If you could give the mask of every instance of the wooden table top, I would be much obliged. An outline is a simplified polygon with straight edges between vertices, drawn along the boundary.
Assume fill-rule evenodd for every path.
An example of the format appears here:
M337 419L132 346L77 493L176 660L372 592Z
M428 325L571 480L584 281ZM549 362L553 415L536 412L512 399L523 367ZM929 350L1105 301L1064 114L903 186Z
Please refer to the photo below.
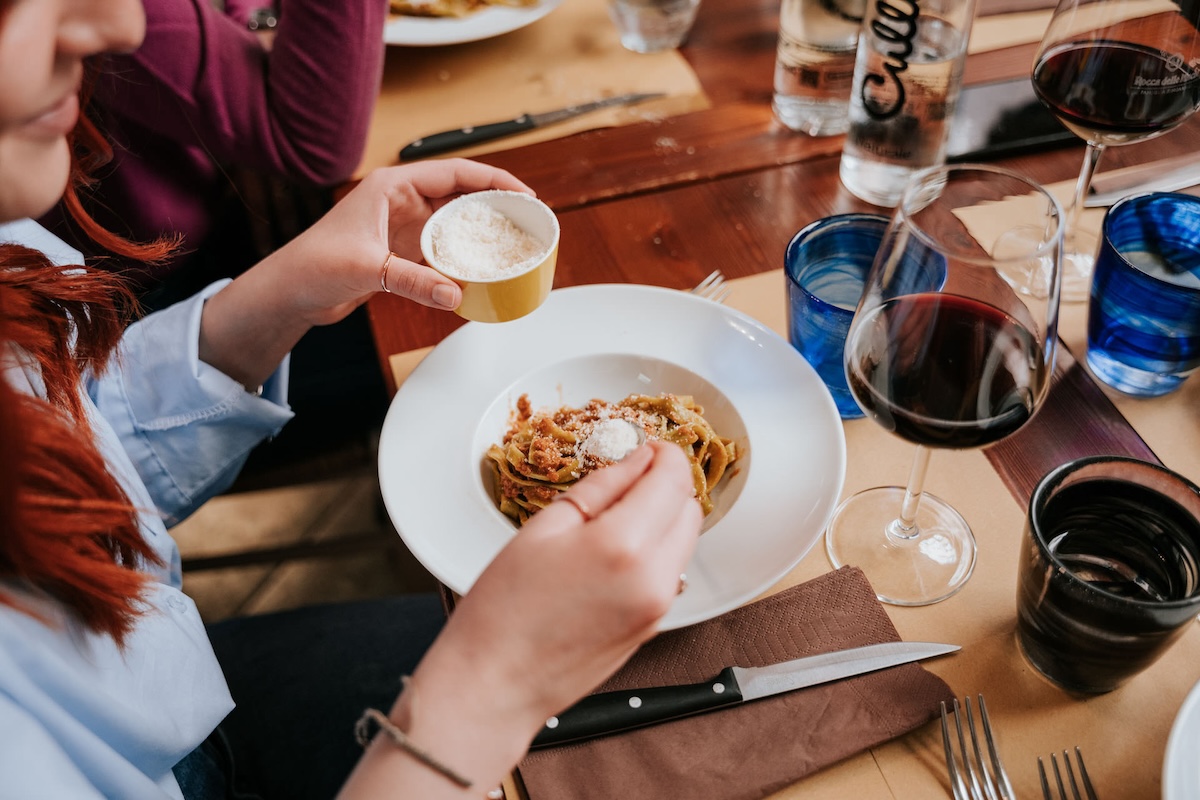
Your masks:
M593 131L476 157L517 174L558 212L562 233L555 287L616 282L688 288L718 267L730 278L751 278L781 269L785 246L795 232L816 218L849 211L881 211L851 196L838 182L841 137L813 138L791 132L772 118L771 95L779 0L706 0L683 53L711 101L711 108L661 120ZM951 600L927 609L888 609L905 639L944 635L978 653L972 660L934 668L958 691L992 692L1011 747L1023 758L1017 792L1037 792L1028 755L1083 742L1089 762L1105 757L1110 763L1091 770L1103 798L1160 798L1158 775L1173 713L1200 673L1200 635L1191 631L1180 654L1158 674L1159 686L1117 691L1098 700L1073 699L1028 674L1011 638L1015 550L1024 510L980 453L937 452L927 485L956 485L962 496L950 498L977 528L982 561L966 590ZM813 776L777 797L949 797L939 753L941 737L931 729ZM395 389L390 356L434 345L463 323L461 318L379 294L367 307L384 374ZM1200 388L1193 386L1170 407L1186 423L1183 431L1156 431L1154 406L1116 398L1119 414L1135 414L1137 433L1161 435L1147 440L1166 464L1197 481L1200 477L1200 415L1194 413ZM912 450L865 420L845 424L850 465L846 492L904 479ZM1163 137L1107 151L1101 170L1195 152L1200 144L1200 117ZM1078 173L1083 155L1082 143L999 161L1044 183L1070 180ZM966 83L1029 74L1034 45L1021 45L970 56ZM781 330L783 287L742 281L738 292L779 292L746 301L748 311ZM1122 739L1115 724L1107 737L1096 729L1097 719L1140 713L1149 737L1135 747ZM1064 339L1081 356L1082 307L1064 308ZM830 568L822 553L810 553L791 578L793 584ZM1103 393L1081 369L1071 377L1093 393Z
M717 266L732 278L780 268L785 245L795 231L821 216L855 210L879 211L849 194L837 179L842 136L814 138L792 132L774 120L770 105L778 12L778 0L706 0L689 40L681 50L699 77L713 107L660 121L596 130L475 158L508 170L530 185L559 215L563 235L555 287L589 283L636 282L679 288L693 285ZM381 295L369 302L369 313L385 373L387 355L437 343L463 320ZM1152 142L1108 149L1101 170L1196 150L1200 119ZM1044 182L1066 180L1078 173L1083 151L1080 144L1001 162ZM1035 48L1026 45L973 55L968 60L967 83L1027 74ZM389 58L403 58L403 49L390 51Z

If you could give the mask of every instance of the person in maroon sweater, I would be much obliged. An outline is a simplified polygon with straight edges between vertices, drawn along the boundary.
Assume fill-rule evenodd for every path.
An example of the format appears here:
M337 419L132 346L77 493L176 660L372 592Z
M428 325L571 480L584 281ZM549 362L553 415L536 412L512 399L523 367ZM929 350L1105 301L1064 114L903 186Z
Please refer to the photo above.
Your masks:
M261 0L213 0L144 0L147 22L145 42L133 53L104 56L88 113L113 145L113 158L82 198L85 208L106 228L140 242L178 236L182 246L168 263L133 267L147 313L186 298L218 278L235 276L302 231L331 205L333 188L350 178L360 162L382 74L387 0L280 0L270 16L279 23L264 31ZM344 447L348 440L368 443L388 404L363 309L337 325L313 331L295 349L289 402L297 413L296 424L256 453L246 469L255 471ZM42 223L88 255L101 255L58 208Z

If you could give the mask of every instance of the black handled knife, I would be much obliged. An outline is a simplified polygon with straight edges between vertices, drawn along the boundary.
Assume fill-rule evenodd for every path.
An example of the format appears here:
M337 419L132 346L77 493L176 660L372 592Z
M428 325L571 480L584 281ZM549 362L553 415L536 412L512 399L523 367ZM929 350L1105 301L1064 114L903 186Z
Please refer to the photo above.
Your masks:
M620 95L538 114L523 114L515 119L468 127L432 134L416 140L402 148L398 157L403 161L430 156L560 122L607 107L629 105L664 96L660 93L641 93Z
M946 654L961 649L956 645L920 642L888 642L802 658L758 668L728 667L713 679L695 684L616 691L588 696L555 717L550 718L533 741L531 750L634 729L742 703L922 659Z

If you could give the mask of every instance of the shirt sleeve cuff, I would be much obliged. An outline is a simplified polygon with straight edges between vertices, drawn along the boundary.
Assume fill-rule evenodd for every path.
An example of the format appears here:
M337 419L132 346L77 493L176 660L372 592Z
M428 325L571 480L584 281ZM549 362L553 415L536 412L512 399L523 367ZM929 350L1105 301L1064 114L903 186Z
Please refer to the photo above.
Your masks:
M293 415L286 402L289 358L285 358L258 395L199 358L199 331L204 302L230 281L216 282L192 298L148 316L130 326L122 341L116 370L111 369L98 381L97 403L114 428L160 510L173 520L180 519L232 483L253 447L266 438L274 436Z

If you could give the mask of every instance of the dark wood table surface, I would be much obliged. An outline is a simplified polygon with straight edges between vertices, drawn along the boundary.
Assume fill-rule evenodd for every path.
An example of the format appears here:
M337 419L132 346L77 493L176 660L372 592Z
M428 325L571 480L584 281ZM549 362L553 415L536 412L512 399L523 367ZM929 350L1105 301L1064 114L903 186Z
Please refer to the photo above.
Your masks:
M592 283L633 282L678 288L691 287L716 267L733 279L781 267L784 247L794 232L813 220L834 213L878 209L850 195L837 180L842 136L814 138L790 131L772 118L771 95L779 0L706 0L682 53L691 64L712 104L709 109L653 122L602 129L475 157L515 173L558 213L563 233L555 287ZM388 355L435 344L464 322L456 317L379 294L368 306L383 370L391 383ZM1196 151L1200 140L1200 119L1150 142L1108 149L1101 170ZM1081 144L999 161L1044 182L1068 180L1078 173L1084 151ZM1024 45L970 56L965 79L968 84L1029 73L1035 47Z

